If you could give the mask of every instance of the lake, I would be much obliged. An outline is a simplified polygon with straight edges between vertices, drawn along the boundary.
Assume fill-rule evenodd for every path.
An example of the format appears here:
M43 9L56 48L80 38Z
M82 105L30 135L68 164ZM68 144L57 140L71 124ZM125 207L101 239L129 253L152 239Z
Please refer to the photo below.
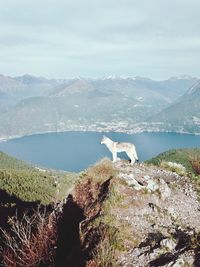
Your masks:
M100 143L103 133L95 132L67 132L63 133L51 133L28 136L0 143L0 150L5 152L20 159L27 161L31 163L50 168L77 172L83 170L89 166L104 157L108 157L111 158L111 154L105 145L101 145ZM200 136L172 133L140 133L131 135L123 133L116 133L113 132L104 134L115 141L131 142L135 144L140 161L143 161L157 155L162 152L172 148L200 147ZM117 156L128 159L125 153L121 153Z

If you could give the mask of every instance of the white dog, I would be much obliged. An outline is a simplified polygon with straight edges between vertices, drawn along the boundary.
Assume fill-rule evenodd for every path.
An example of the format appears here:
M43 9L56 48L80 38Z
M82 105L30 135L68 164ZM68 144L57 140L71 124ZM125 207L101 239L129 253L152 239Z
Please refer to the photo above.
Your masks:
M126 142L121 143L112 141L111 139L105 136L103 136L101 143L101 144L105 144L111 152L113 157L113 162L116 162L117 158L117 152L126 152L126 153L131 160L131 165L132 165L136 162L134 161L138 161L138 158L136 150L135 145L131 143L124 143Z

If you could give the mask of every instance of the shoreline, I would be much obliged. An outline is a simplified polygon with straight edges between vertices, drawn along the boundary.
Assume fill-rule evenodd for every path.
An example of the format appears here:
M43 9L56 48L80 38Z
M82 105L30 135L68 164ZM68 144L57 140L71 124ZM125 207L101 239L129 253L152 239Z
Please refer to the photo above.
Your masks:
M87 130L79 129L73 129L75 130L69 129L71 130L52 131L38 132L30 134L20 135L16 135L5 137L0 138L0 143L6 142L12 140L20 139L20 138L32 136L36 135L40 135L56 133L60 133L75 132L90 132L105 133L114 132L118 133L122 133L131 135L143 133L172 133L179 134L190 135L199 136L200 134L200 133L195 133L179 131L171 131L153 130L147 129L134 131L126 130L109 130L91 129Z

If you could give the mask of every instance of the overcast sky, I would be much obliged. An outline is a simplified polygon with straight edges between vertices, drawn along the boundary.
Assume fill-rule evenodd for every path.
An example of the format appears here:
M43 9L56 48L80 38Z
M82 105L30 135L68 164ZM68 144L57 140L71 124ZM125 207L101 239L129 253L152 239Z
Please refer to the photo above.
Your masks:
M156 79L161 79L184 74L200 77L200 0L194 0L78 0L0 0L0 73L13 76L28 73L34 75L38 75L55 78L78 76L96 77L110 75L124 75L143 76Z

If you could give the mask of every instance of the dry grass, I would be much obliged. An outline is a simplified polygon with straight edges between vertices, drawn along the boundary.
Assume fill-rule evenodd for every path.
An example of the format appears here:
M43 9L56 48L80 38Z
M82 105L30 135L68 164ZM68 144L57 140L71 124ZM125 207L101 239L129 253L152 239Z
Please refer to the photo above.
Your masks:
M170 170L168 171L174 172L181 176L187 175L186 174L186 170L184 166L178 163L173 162L161 161L160 166L165 169Z
M85 174L87 177L92 179L96 182L101 182L114 177L117 175L117 171L116 170L113 166L112 162L109 159L105 158L103 159L95 164L95 165L89 168Z
M115 210L114 214L118 208L122 207L123 203L123 197L120 193L120 187L124 184L118 184L115 179L111 181L108 195L103 204L101 214L91 223L90 227L96 227L97 229L101 229L101 226L104 225L103 232L101 232L101 240L94 252L93 264L95 264L90 266L104 266L111 267L118 266L117 261L117 255L121 252L126 250L126 244L128 239L132 244L133 242L131 235L131 228L128 223L121 220L114 215L113 212Z
M89 217L93 216L99 212L101 208L102 201L104 197L104 194L107 199L107 194L110 190L110 181L116 174L116 170L113 168L111 160L104 159L99 162L93 166L88 169L85 173L83 173L81 178L77 183L74 190L74 199L75 201L84 211L85 216ZM105 187L104 192L103 191L104 186Z
M123 203L123 198L121 193L121 188L125 188L126 184L124 180L117 178L117 172L110 160L104 159L99 162L90 168L84 173L82 174L82 178L76 185L73 196L76 203L84 210L84 215L88 218L81 223L80 231L82 242L86 248L88 261L86 267L114 267L118 266L116 261L118 252L126 250L124 243L130 239L130 225L127 225L124 221L120 221L117 217L112 214L113 210L117 210ZM93 250L87 251L87 247L92 247Z
M118 241L118 236L117 229L114 227L109 227L107 226L103 228L100 228L101 233L101 240L96 249L94 252L94 258L93 260L96 264L96 266L101 267L118 267L115 255L116 253L116 248L115 246Z
M48 266L54 266L55 247L57 236L56 224L54 215L47 214L46 211L41 211L38 209L35 214L30 217L26 214L20 219L16 216L10 219L10 231L1 230L3 234L4 246L2 253L3 264L8 267L24 267L37 266L42 263L48 264Z
M195 174L200 175L200 156L197 154L191 154L189 160L191 165L195 173Z
M118 190L118 186L115 182L111 182L110 189L107 197L102 206L102 208L105 214L110 214L112 210L113 209L121 206L124 198L121 194L119 194Z

